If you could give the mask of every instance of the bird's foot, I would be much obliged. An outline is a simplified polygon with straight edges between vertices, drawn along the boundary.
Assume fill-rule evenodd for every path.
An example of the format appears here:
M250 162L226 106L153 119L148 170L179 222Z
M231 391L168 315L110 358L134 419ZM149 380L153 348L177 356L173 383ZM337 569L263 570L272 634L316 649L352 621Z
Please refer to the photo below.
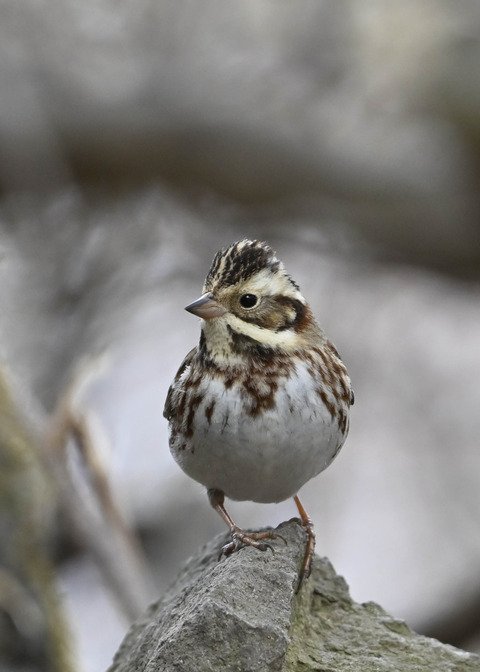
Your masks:
M315 544L315 534L312 521L306 522L302 520L299 520L299 524L305 531L307 535L307 542L303 562L299 574L296 592L299 592L303 584L309 578L311 571L311 566L314 554Z
M303 584L308 578L311 572L311 566L314 554L316 537L312 520L309 517L297 496L294 498L301 517L294 519L305 531L307 535L307 540L306 547L302 564L299 574L296 592L299 592Z
M223 556L223 555L228 556L235 552L244 546L251 546L261 551L271 550L274 554L274 549L271 544L268 543L264 540L268 539L273 540L279 538L287 544L286 539L281 535L272 531L258 532L260 533L250 532L246 532L235 526L231 528L231 533L232 541L225 545L220 552L219 558Z

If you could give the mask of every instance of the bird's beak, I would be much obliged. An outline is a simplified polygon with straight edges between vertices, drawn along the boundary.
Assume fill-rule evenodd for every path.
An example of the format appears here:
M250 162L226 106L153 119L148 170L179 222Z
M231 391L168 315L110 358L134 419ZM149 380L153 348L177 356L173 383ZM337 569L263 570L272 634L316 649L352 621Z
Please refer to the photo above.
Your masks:
M206 320L224 315L227 311L224 307L214 300L213 296L210 292L203 295L198 299L185 307L185 310L193 314Z

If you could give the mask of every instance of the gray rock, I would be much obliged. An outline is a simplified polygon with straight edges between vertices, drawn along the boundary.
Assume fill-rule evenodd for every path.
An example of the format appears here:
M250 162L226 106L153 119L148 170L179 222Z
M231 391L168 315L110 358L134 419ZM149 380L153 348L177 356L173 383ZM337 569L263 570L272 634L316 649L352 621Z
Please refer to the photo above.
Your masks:
M279 531L288 543L285 547L280 539L273 542L275 553L263 553L251 548L244 548L227 558L217 559L221 548L228 539L226 535L217 536L188 561L165 596L150 607L145 616L130 628L108 672L147 672L176 671L201 672L221 670L225 672L287 671L294 672L334 672L348 670L359 672L415 671L452 672L480 671L480 657L417 635L404 622L394 619L375 603L359 604L352 601L345 580L337 575L327 559L315 558L312 574L297 596L295 592L298 568L302 558L304 545L303 532L294 521L279 525Z

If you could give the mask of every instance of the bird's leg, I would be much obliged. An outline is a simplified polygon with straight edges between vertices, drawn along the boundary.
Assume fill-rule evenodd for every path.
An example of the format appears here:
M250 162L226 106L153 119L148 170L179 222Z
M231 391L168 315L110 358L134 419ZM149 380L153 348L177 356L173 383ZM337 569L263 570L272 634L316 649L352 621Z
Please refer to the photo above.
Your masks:
M297 495L294 499L300 515L300 523L307 533L307 541L306 548L297 586L297 592L299 591L305 580L309 577L311 569L311 565L314 553L315 545L315 534L312 520L311 520Z
M224 494L221 490L215 489L209 489L207 494L211 505L217 512L228 526L230 530L232 541L223 547L220 556L225 555L229 555L240 548L244 545L252 546L261 551L265 551L269 549L274 552L273 546L263 540L267 539L273 539L280 538L287 544L286 540L280 535L272 531L260 532L261 533L249 532L245 532L236 525L228 513L224 505Z

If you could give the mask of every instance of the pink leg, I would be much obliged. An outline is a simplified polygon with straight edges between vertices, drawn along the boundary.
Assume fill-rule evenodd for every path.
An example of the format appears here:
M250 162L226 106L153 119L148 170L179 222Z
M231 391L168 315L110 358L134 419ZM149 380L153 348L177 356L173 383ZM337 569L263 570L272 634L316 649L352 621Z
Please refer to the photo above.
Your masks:
M307 534L307 541L305 553L301 569L299 575L299 580L297 588L297 592L299 591L305 580L309 577L311 570L311 565L314 553L315 545L315 534L313 524L298 496L294 496L294 500L297 506L300 515L301 523Z
M220 555L229 555L243 546L246 545L252 546L261 551L265 551L269 549L274 553L274 548L263 540L267 539L272 539L280 538L287 544L286 540L280 535L272 531L260 532L262 533L245 532L236 525L228 513L224 505L224 494L221 490L213 489L209 489L208 494L210 503L228 526L232 537L232 542L224 546Z

